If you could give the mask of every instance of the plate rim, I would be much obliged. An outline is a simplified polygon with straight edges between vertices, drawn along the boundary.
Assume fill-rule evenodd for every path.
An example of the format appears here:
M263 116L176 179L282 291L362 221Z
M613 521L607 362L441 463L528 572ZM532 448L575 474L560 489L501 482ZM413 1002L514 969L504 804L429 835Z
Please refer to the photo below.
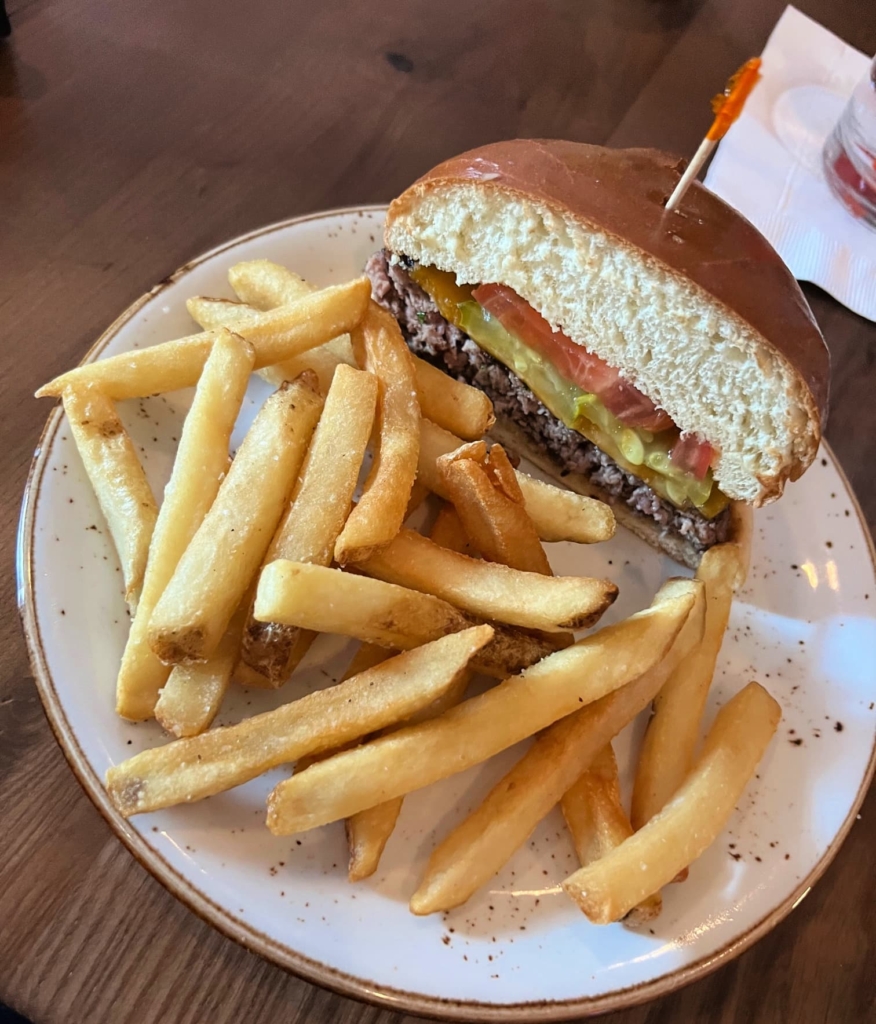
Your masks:
M457 1022L508 1022L512 1024L551 1021L566 1021L635 1006L675 991L707 975L747 950L795 909L829 867L849 833L876 772L876 739L850 811L818 862L790 895L742 934L716 952L654 979L601 995L560 1000L536 1000L502 1004L443 998L399 989L350 974L289 948L235 917L179 873L112 807L102 782L89 763L66 716L48 666L37 617L33 584L34 529L41 484L49 450L63 416L60 404L51 411L35 449L24 490L16 542L17 605L36 687L52 732L79 784L112 830L138 862L177 899L219 933L286 970L334 992L385 1008ZM114 337L149 301L204 262L243 243L306 222L360 213L386 211L386 203L340 207L285 219L242 234L191 259L131 303L96 339L78 365L93 362ZM872 570L876 579L876 546L855 493L826 439L821 440L844 486L866 539Z

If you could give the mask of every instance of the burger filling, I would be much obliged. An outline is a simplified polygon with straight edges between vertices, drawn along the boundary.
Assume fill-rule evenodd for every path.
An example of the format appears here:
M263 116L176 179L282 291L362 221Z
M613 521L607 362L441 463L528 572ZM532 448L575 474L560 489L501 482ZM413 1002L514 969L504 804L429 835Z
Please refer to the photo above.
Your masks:
M611 498L654 520L664 531L680 534L701 550L726 539L729 530L728 501L713 481L710 466L715 451L702 439L681 434L669 416L609 366L552 328L539 314L512 290L500 285L462 286L450 274L406 261L396 262L380 251L366 265L375 299L398 319L411 350L456 377L480 388L490 397L499 416L513 421L536 447L546 451L565 473L583 474Z

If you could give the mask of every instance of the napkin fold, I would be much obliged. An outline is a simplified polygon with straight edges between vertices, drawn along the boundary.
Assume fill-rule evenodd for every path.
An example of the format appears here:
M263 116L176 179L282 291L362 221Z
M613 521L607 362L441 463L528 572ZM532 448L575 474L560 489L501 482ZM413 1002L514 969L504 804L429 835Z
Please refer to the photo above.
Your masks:
M720 144L708 170L704 184L750 220L770 241L798 279L815 283L853 311L876 322L876 232L855 219L831 193L821 168L821 150L855 87L868 73L870 59L790 5L777 23L762 54L762 77L737 121Z

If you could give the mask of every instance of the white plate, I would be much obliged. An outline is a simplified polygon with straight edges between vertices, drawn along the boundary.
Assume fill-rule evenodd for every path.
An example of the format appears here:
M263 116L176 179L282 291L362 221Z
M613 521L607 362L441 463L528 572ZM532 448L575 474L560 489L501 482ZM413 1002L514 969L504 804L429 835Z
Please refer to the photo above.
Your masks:
M127 725L113 713L114 681L127 627L120 575L111 544L65 424L54 411L37 452L21 519L19 566L22 612L40 692L58 739L86 790L128 847L169 889L222 931L282 965L347 994L451 1020L563 1020L643 1001L701 976L751 944L799 902L832 858L853 820L873 770L876 581L869 538L854 499L828 450L779 504L757 513L751 580L735 606L708 713L754 677L777 697L785 712L780 731L724 834L692 868L688 882L667 888L663 916L641 935L618 926L592 927L559 890L559 882L577 866L557 811L547 818L502 873L460 910L443 916L414 918L405 906L432 847L512 764L520 749L409 798L376 877L352 887L346 880L344 831L339 824L290 839L274 838L263 828L264 798L284 770L207 801L123 821L110 806L100 783L108 766L165 739L156 724ZM227 295L226 268L241 259L272 257L322 285L354 276L380 241L382 209L328 212L263 229L216 250L182 269L127 311L96 344L87 359L147 346L192 331L183 303L190 294ZM557 572L612 575L622 592L607 622L647 605L662 579L679 569L623 531L607 545L553 545L549 555ZM122 408L157 494L167 477L189 393L175 393ZM231 721L339 677L351 648L338 638L321 637L304 669L279 695L233 689L220 720ZM235 443L268 389L254 379ZM630 761L631 728L617 745L622 765Z

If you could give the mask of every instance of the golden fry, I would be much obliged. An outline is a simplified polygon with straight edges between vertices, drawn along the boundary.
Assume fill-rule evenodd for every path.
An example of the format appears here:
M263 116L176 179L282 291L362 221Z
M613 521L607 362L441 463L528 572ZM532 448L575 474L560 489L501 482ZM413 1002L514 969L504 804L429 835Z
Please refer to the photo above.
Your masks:
M610 506L596 499L580 495L572 491L559 488L523 473L518 470L517 475L524 498L525 506L541 539L546 542L569 541L588 544L609 540L615 534L616 522Z
M750 565L751 549L753 530L753 511L750 504L734 500L730 505L730 535L737 550L738 562L736 577L734 581L734 593L738 592L745 583Z
M316 291L316 287L288 269L269 260L254 260L237 264L230 269L228 275L231 286L242 301L241 306L250 313L271 310L296 302L303 297ZM286 380L293 380L307 368L317 373L322 391L327 392L339 364L356 366L349 334L345 333L315 348L259 370L259 375L277 387Z
M218 333L209 331L146 348L124 353L78 367L56 378L38 390L37 397L58 397L66 387L78 388L92 383L112 399L138 398L196 385ZM330 287L306 296L294 303L260 315L259 321L247 323L236 331L255 349L255 369L278 363L316 347L349 330L359 322L369 302L370 286L367 278L360 278L346 284Z
M392 655L384 647L364 642L359 644L355 653L342 678L346 680L387 660Z
M252 346L223 329L218 335L197 386L191 408L185 420L170 480L167 485L153 535L140 602L127 639L116 686L116 710L123 718L142 720L152 716L160 690L168 678L169 670L154 654L148 644L147 631L152 613L181 557L213 502L229 466L229 441L248 383L254 360Z
M298 275L283 266L266 259L260 259L236 263L228 271L229 282L235 293L242 302L258 310L267 311L296 301L303 295L314 290L313 286Z
M302 354L258 370L259 376L275 386L281 385L284 381L293 380L306 370L310 370L316 374L319 381L320 388L324 393L329 389L337 369L341 365L355 366L349 335L344 334Z
M229 270L229 280L242 302L196 297L188 300L187 308L198 324L206 329L221 326L239 326L241 320L295 301L315 290L311 284L285 268L266 260L256 260L238 264ZM462 437L473 440L482 436L495 422L491 401L482 391L452 378L418 357L413 357L417 391L423 415ZM348 336L342 336L289 362L263 369L262 376L278 386L285 379L292 379L306 368L313 368L318 375L322 386L327 387L336 366L341 363L355 363Z
M158 513L156 502L131 440L118 416L111 400L91 387L79 390L67 389L63 395L63 405L75 443L109 529L121 564L127 601L134 612L143 584L150 544Z
M240 324L241 319L250 318L258 319L259 313L292 303L316 291L315 287L285 268L266 260L257 260L235 265L228 273L232 285L239 294L249 295L255 300L251 303L197 297L187 300L187 307L194 320L206 329L221 324ZM343 334L315 348L277 364L261 368L258 372L268 382L278 386L286 380L293 380L307 369L313 370L318 376L322 390L327 392L337 366L341 364L355 365L349 334Z
M213 729L195 737L180 739L143 752L107 770L107 790L116 808L125 816L199 800L242 784L275 767L320 750L331 749L409 716L437 698L453 683L475 653L490 639L492 630L485 624L396 656L341 684L315 692L272 711L257 715L232 726Z
M242 320L255 319L260 311L251 306L232 300L199 296L194 296L186 300L186 308L192 318L203 331L217 330L223 326L233 331Z
M565 890L592 922L601 924L619 920L647 897L661 888L701 855L719 836L776 731L782 713L778 704L758 683L750 683L719 711L694 768L670 802L640 830L602 858L575 872L563 884Z
M696 577L704 582L706 600L705 628L702 643L678 667L655 698L653 715L649 722L640 751L632 797L631 818L634 828L639 829L665 805L683 782L693 763L706 701L729 617L735 581L739 567L738 550L734 544L722 544L709 549L703 556Z
M387 660L393 656L392 652L378 646L367 643L360 643L340 681L344 682L365 671ZM358 740L354 740L338 748L334 748L303 756L295 762L295 772L303 771L309 766L355 744Z
M346 833L350 855L348 871L349 881L354 882L369 877L376 871L385 846L393 831L405 798L400 796L352 815L346 822ZM470 671L461 673L458 682L430 706L417 714L411 721L423 721L437 716L456 704L463 698L470 681ZM439 526L440 514L431 531L431 537L437 544L436 533L441 537L449 528ZM453 510L452 505L445 505L442 511Z
M372 303L360 328L353 332L353 343L359 364L377 377L380 385L377 420L377 450L360 499L350 515L336 543L334 557L341 565L363 558L387 544L402 526L417 470L420 413L417 398L413 360L395 320Z
M377 868L386 845L393 832L403 805L403 797L397 797L355 814L346 820L345 829L349 852L348 877L350 882L361 881L373 875Z
M423 414L447 429L471 439L481 437L494 423L492 404L484 393L452 378L419 358L414 357L418 395ZM233 289L243 301L256 309L267 310L296 300L314 287L287 269L267 260L256 260L238 264L229 270L229 279ZM292 370L299 372L305 367L273 367L272 383L280 383L284 371L287 380ZM339 361L353 363L352 351L346 338L346 347L334 346ZM330 343L318 351L322 354L335 344ZM323 381L322 365L314 367Z
M279 560L266 566L260 575L254 612L257 620L283 623L304 629L345 635L391 649L409 649L447 634L469 628L476 620L438 598L370 578L320 566ZM493 639L477 657L477 668L487 674L502 678L534 663L553 651L554 647L544 639L506 627L495 626Z
M169 664L185 664L206 659L213 653L264 557L296 479L322 407L322 398L316 389L315 375L305 373L294 383L286 385L270 396L254 421L234 459L213 504L187 548L152 613L147 632L149 644L160 659Z
M403 803L403 797L397 797L391 800L353 815L345 822L349 853L348 877L351 882L359 881L371 876L376 870L386 844L393 831ZM435 717L461 700L470 682L470 672L460 673L459 681L440 698L413 718L413 722ZM362 643L346 673L347 677L387 657L387 651L373 645ZM302 770L318 760L322 760L339 751L330 751L296 764L296 771ZM436 531L434 526L431 534L434 538Z
M616 523L610 507L602 502L544 483L518 470L516 474L526 508L542 541L572 541L589 544L610 539L614 534ZM437 466L438 458L457 450L463 442L460 438L442 428L424 416L421 423L418 479L434 493L449 501L449 496Z
M410 494L405 512L404 520L407 521L423 504L429 496L430 491L417 481L415 481Z
M653 668L667 653L694 606L699 586L692 581L675 581L662 587L651 607L614 626L608 627L564 650L553 653L534 666L481 695L469 699L432 720L404 728L312 766L308 771L278 784L268 800L268 826L276 834L290 834L353 815L359 811L418 789L479 763L589 703L598 700Z
M179 737L197 736L209 728L220 708L239 656L242 634L249 602L246 598L235 614L213 654L206 661L188 665L178 665L172 670L155 706L155 717L165 730Z
M425 914L457 907L497 873L519 847L523 845L538 823L557 803L605 745L648 704L673 669L699 639L702 631L702 588L692 581L669 581L658 595L658 602L679 594L689 595L693 606L669 649L642 674L547 729L508 774L491 791L480 806L441 842L432 853L423 880L410 902L412 913Z
M617 586L610 581L584 577L555 577L517 570L497 563L474 559L439 546L432 541L408 529L402 529L391 543L365 561L357 563L357 569L370 576L437 596L483 619L494 620L521 627L553 632L592 626L617 597Z
M445 502L439 510L429 536L430 541L439 546L469 557L477 557L478 553L467 534L458 513L451 503Z
M403 795L361 811L349 817L346 822L346 832L350 854L348 877L351 882L363 880L373 874L377 868L385 846L393 831L404 800ZM456 706L463 698L471 679L471 669L462 671L452 686L429 705L410 717L410 723L414 724L436 718L450 708Z
M496 444L488 451L482 441L466 445L438 459L438 466L451 500L463 524L465 531L484 558L523 571L552 575L551 568L532 521L526 510L517 477L503 448Z
M315 431L290 505L266 555L265 564L280 559L326 565L331 562L334 546L349 513L363 458L371 433L377 398L377 380L371 374L345 366L339 366L332 382L321 417ZM250 615L246 627L241 655L243 663L253 671L246 676L247 685L261 685L276 688L286 681L309 646L296 627L269 622L258 622Z
M424 417L436 423L446 430L467 440L475 440L480 438L496 423L491 400L480 390L453 378L424 360L414 357L416 373L416 383L421 412Z
M561 809L573 840L580 863L585 866L602 857L632 835L634 830L622 805L617 764L610 742L596 756L589 768L564 795L561 801ZM662 896L658 890L646 898L626 915L623 922L631 927L639 927L659 916L662 909Z

